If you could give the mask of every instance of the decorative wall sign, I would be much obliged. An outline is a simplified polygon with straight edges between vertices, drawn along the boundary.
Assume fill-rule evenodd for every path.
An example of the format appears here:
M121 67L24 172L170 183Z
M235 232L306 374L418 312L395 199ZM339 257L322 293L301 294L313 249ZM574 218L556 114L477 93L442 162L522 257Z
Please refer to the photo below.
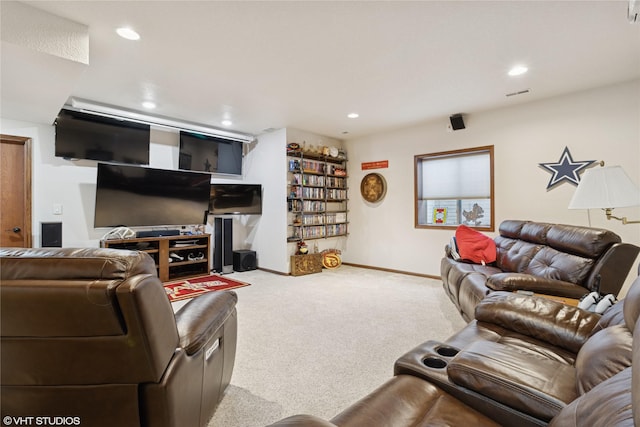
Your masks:
M381 161L365 162L361 163L361 169L364 170L379 169L384 168L388 168L389 164L388 160L385 160Z
M374 203L379 201L383 199L386 193L386 181L383 176L377 173L369 173L362 179L360 187L361 194L364 199L369 202Z
M577 186L579 183L580 178L578 173L595 162L595 160L579 161L574 161L569 150L566 146L558 162L540 163L539 165L553 174L547 186L547 190L564 181L567 181Z

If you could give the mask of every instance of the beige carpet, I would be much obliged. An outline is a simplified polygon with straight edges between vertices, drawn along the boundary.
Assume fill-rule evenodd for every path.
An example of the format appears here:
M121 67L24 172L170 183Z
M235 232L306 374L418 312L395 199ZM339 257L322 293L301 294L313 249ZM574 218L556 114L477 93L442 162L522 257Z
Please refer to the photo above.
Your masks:
M446 296L439 281L399 274L343 266L338 269L301 277L282 276L258 270L229 274L230 278L247 282L253 286L237 289L239 326L237 355L231 383L213 418L209 421L209 427L246 427L263 426L293 414L307 413L329 419L391 377L395 360L416 345L430 339L444 339L465 325Z

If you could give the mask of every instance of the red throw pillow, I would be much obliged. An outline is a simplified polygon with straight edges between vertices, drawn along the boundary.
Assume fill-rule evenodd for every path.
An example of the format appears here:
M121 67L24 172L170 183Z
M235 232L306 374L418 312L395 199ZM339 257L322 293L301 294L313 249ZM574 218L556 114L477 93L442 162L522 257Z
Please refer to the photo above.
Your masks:
M456 230L455 235L459 254L461 259L471 261L475 263L489 264L496 261L496 246L494 240L487 236L465 225L460 225Z

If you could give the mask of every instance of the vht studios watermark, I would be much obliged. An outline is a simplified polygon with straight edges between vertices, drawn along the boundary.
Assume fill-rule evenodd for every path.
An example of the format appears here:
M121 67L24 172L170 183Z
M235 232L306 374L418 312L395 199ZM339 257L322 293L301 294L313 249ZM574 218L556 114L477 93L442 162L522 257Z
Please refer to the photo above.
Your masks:
M2 416L2 424L5 426L81 426L81 418L76 416L7 416Z

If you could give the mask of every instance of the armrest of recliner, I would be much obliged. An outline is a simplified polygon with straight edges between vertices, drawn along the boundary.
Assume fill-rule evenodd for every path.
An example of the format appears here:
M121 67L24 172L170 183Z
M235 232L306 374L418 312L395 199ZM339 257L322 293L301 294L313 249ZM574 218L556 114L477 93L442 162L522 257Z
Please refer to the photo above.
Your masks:
M588 338L598 322L601 316L557 301L535 296L530 296L509 292L492 292L476 306L475 319L479 322L493 323L507 329L557 346L572 352L576 354Z
M330 422L311 415L306 415L302 414L300 415L296 415L286 418L266 427L336 427L336 425Z
M213 292L205 294L191 300L175 314L177 328L180 339L180 346L186 350L187 354L191 355L200 350L206 343L224 324L232 313L234 312L237 301L237 294L232 291L225 291L223 292Z
M457 385L474 391L495 401L542 420L548 421L560 412L562 408L577 397L576 384L576 371L573 366L553 359L549 359L530 354L505 345L488 341L477 341L468 346L456 355L447 365L447 373L451 381Z
M509 291L524 290L544 294L572 298L578 299L590 292L584 287L565 281L544 278L522 273L498 273L488 277L486 286L495 291Z

